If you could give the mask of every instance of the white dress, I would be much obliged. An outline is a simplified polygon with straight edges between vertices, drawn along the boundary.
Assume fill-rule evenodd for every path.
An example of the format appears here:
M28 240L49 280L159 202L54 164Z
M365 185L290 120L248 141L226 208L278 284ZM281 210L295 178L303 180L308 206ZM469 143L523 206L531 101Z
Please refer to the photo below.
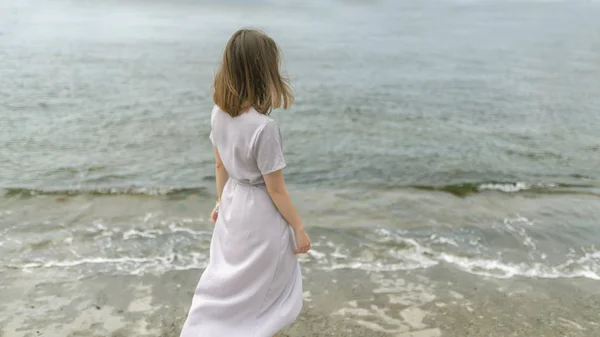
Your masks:
M189 312L181 333L181 337L271 337L279 331L294 322L302 309L302 279L298 259L294 252L295 240L291 228L276 208L266 190L263 175L285 168L281 134L275 121L253 109L237 117L233 118L216 106L212 110L210 139L218 150L230 178L225 185L221 200L220 210L211 241L209 263L198 283Z

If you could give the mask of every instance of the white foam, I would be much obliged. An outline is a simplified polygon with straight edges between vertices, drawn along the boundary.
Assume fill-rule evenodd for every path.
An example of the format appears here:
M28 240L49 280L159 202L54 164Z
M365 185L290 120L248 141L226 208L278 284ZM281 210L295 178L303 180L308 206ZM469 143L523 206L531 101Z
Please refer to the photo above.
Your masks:
M459 244L454 239L437 234L426 237L423 241L403 236L404 232L378 229L365 237L366 241L357 246L345 245L328 237L316 241L312 250L307 254L301 256L301 261L310 267L326 271L350 269L374 272L425 269L444 263L471 274L496 278L526 277L533 278L587 278L600 281L600 251L592 247L588 252L579 253L574 250L565 257L566 261L559 264L551 264L544 253L537 249L535 241L527 235L524 225L533 226L533 222L523 216L512 219L506 219L502 228L518 235L523 239L523 244L542 257L522 262L507 261L502 254L464 256L454 252ZM138 257L122 255L137 255L110 248L110 252L117 252L119 256L108 257L92 256L83 252L78 252L69 247L72 254L71 259L59 260L46 256L38 260L24 260L20 263L7 265L1 267L15 268L30 272L34 269L45 268L75 268L87 265L97 265L93 268L79 268L84 273L97 271L131 275L150 273L162 273L172 270L203 269L209 260L205 253L194 252L179 254L176 250L164 252L152 251L158 255ZM100 223L96 223L90 228L95 237L110 236L125 240L138 238L154 241L157 236L178 233L190 234L195 238L210 235L209 231L196 230L189 227L170 222L164 229L141 229L133 228L122 231L108 229ZM470 240L471 244L481 246L478 242ZM444 243L443 247L436 246L435 243ZM16 239L8 237L8 241Z
M320 264L320 269L326 271L345 269L361 270L372 272L380 272L401 271L430 268L443 262L450 264L465 272L481 276L504 279L515 277L540 278L554 279L559 278L586 278L600 281L600 251L595 251L554 266L541 263L512 263L499 260L458 256L447 253L433 254L426 249L399 251L395 253L396 257L393 261L374 261L370 262L358 261L350 261L338 264L335 258L327 259L328 255L324 253L318 256L316 263ZM116 258L90 257L67 260L36 261L17 265L11 265L7 267L20 269L30 273L32 269L49 268L71 268L89 264L113 266L111 269L127 275L159 274L172 270L181 270L202 269L206 267L208 258L205 254L194 252L181 256L174 253L163 256L143 257L120 257Z
M596 280L600 280L600 276L597 270L590 270L590 268L585 266L581 266L581 261L574 262L574 264L580 264L579 269L567 271L564 264L557 266L549 266L538 263L529 264L523 263L516 264L514 263L506 263L498 260L484 259L475 259L456 256L445 253L441 253L438 257L439 260L452 264L464 271L472 274L489 277L506 279L517 276L532 278L578 278L582 277ZM600 251L595 253L600 256Z
M321 260L325 258L326 256L327 255L314 249L310 249L308 252L308 254L312 257L317 260Z
M351 262L353 263L339 264L334 264L329 267L325 267L322 269L327 270L350 269L369 271L371 272L392 271L405 271L410 270L423 269L428 268L439 263L435 262L431 262L430 264L414 262L407 262L386 264L382 263L373 263Z
M523 182L515 182L517 183L497 184L491 184L493 183L486 184L482 184L478 186L478 190L482 191L483 190L494 190L503 192L508 193L512 193L530 189L535 188L553 188L559 186L551 183L541 183L531 184Z
M208 231L204 230L194 230L188 227L180 226L177 225L173 223L170 223L168 227L171 232L173 233L182 232L190 234L193 236L197 236L210 235L212 234Z
M163 234L163 231L156 229L149 229L143 230L131 229L123 233L123 240L128 240L138 238L155 238L158 236Z
M372 272L393 271L401 271L430 268L442 262L451 264L463 271L471 274L488 277L504 279L515 277L540 278L550 279L561 278L587 278L595 280L600 280L598 264L591 266L584 265L588 258L583 258L560 265L556 266L550 266L539 263L528 264L526 263L513 263L503 262L499 260L471 258L457 256L445 253L442 253L432 257L416 257L410 254L403 262L387 263L383 263L379 262L375 263L353 262L342 264L333 264L322 269L328 270L347 269L363 270Z
M455 247L459 247L459 244L454 240L450 238L442 237L432 234L430 237L430 239L434 242L442 244L451 245Z
M107 258L101 257L91 257L72 260L54 260L43 262L39 261L27 263L20 265L11 265L8 267L20 269L29 273L31 269L50 268L70 268L88 264L107 265L112 265L114 270L126 275L159 274L173 270L183 270L202 269L206 267L207 261L207 255L193 252L188 254L183 258L173 253L165 256L143 257L145 258L133 257Z
M527 229L522 226L525 225L531 227L535 224L532 221L525 217L518 217L513 219L507 218L503 220L504 227L503 229L515 234L523 238L523 245L527 247L531 248L532 251L537 251L537 246L534 241L527 233Z
M392 240L402 246L408 246L408 248L398 249L388 249L385 256L376 255L374 259L367 259L364 255L346 258L341 264L336 258L335 252L329 253L326 257L320 256L319 262L322 270L352 269L373 272L424 269L432 267L442 263L448 263L465 272L481 276L504 279L514 277L543 278L587 278L600 281L600 251L593 251L578 257L574 252L570 259L560 265L549 265L544 257L541 262L516 263L503 261L500 253L496 259L460 256L445 252L439 252L424 246L414 239L410 238L404 238L387 230L380 229L375 232L384 237L383 241L387 242ZM504 223L524 238L523 244L537 251L536 243L527 235L526 231L513 227L511 223L525 223L531 226L534 225L529 219L522 217L512 220L508 220ZM456 241L435 236L433 242L447 242L451 245Z
M512 192L516 192L529 189L531 188L531 185L529 185L523 182L518 182L514 184L483 184L478 187L479 190L495 190L509 193Z
M329 255L333 257L333 258L340 259L347 259L348 257L348 255L336 252L334 252Z
M106 237L111 238L118 234L123 240L127 240L143 238L148 239L153 239L159 236L172 233L186 233L190 234L194 237L206 236L210 236L211 232L207 230L197 230L181 225L177 222L167 221L160 221L160 227L166 227L170 230L168 231L158 228L132 228L128 229L112 228L108 228L102 224L100 220L95 220L92 227L85 228L84 231L95 234L95 239ZM180 222L189 224L190 223L200 222L193 219L184 219Z

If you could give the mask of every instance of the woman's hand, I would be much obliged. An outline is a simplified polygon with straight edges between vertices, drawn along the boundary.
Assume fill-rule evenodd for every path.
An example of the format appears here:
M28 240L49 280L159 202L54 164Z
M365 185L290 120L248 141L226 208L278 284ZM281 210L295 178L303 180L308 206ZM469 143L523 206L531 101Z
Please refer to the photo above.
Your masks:
M219 210L219 206L217 204L217 207L216 205L211 213L211 217L210 218L213 224L213 225L217 223L216 222L218 217Z
M311 244L310 239L308 235L305 231L304 229L300 230L294 230L295 237L296 241L296 245L297 247L295 253L297 254L301 254L306 253L309 251Z

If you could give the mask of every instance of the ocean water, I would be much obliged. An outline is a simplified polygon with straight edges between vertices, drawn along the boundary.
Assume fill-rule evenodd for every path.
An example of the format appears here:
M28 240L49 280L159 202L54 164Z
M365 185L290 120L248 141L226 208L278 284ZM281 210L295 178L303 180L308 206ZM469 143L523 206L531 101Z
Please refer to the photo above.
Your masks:
M472 277L479 282L527 282L533 289L552 280L567 282L572 289L597 289L586 284L600 280L600 14L600 4L593 1L335 1L55 1L0 2L0 278L4 296L18 282L35 274L37 281L60 283L108 276L159 276L174 272L201 271L207 262L211 228L207 218L214 201L214 162L208 138L212 77L227 39L239 27L263 28L282 46L286 71L294 84L297 99L293 109L272 113L283 129L287 162L286 179L315 244L313 250L301 259L307 278L317 280L344 276L382 286L407 275L424 275L440 288L453 277ZM6 305L0 313L0 322L15 324ZM361 324L374 331L390 329L371 321Z

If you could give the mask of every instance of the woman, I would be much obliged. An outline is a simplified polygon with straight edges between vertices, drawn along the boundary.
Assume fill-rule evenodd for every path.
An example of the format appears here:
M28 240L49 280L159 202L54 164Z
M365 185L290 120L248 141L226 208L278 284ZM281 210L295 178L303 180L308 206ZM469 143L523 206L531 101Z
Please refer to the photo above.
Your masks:
M286 165L283 155L282 140L278 125L268 115L272 109L291 106L293 98L289 85L279 70L280 57L278 47L272 39L263 33L255 30L239 30L230 38L214 81L214 106L211 117L211 138L216 160L216 186L219 198L211 216L215 225L210 250L210 260L198 283L191 307L180 337L270 337L296 320L302 307L302 279L297 254L310 250L310 239L287 191L282 170Z

